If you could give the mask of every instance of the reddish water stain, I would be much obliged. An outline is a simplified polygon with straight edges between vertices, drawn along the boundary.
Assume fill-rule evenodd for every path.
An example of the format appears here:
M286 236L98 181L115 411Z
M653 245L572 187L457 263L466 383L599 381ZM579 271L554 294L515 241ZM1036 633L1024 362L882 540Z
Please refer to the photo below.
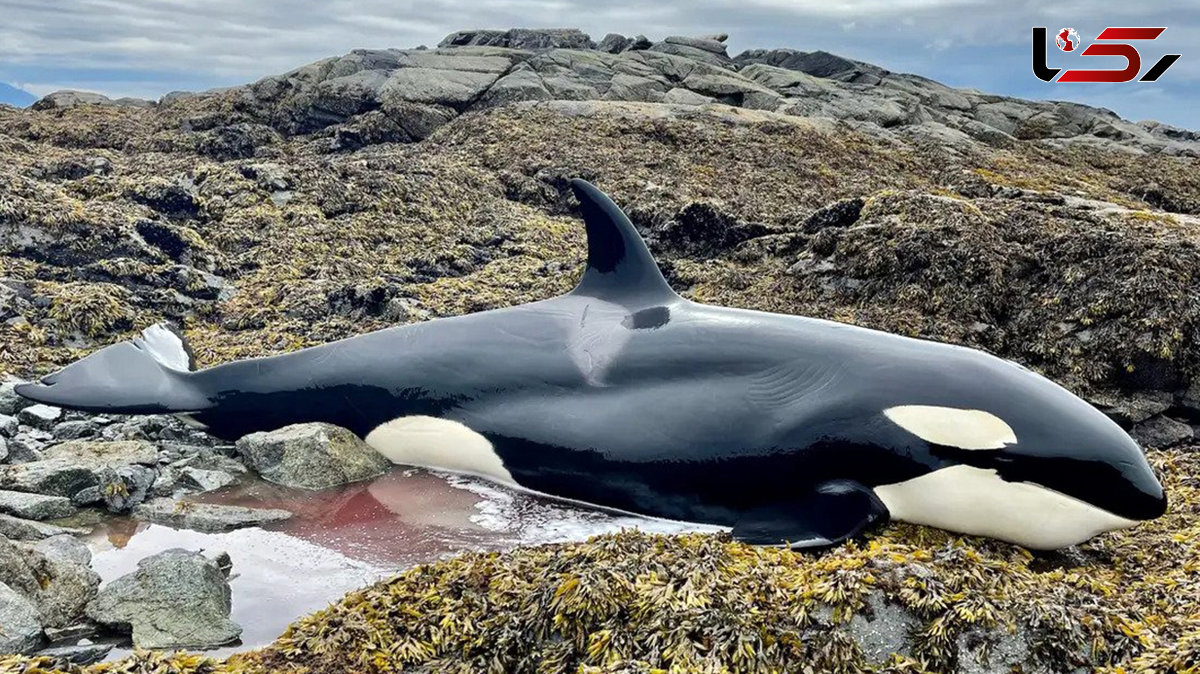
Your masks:
M243 627L242 645L216 650L217 654L270 643L292 621L341 598L343 594L412 566L465 550L504 550L518 545L580 540L595 534L633 527L666 533L712 528L593 511L497 486L479 480L416 469L398 469L371 481L323 491L294 490L258 480L195 498L199 501L290 510L295 515L289 522L213 535L144 523L132 518L113 518L99 524L90 539L94 552L93 566L106 582L136 570L138 560L169 548L202 549L208 554L228 551L234 564L231 585L233 600L232 619ZM129 652L117 649L111 658Z

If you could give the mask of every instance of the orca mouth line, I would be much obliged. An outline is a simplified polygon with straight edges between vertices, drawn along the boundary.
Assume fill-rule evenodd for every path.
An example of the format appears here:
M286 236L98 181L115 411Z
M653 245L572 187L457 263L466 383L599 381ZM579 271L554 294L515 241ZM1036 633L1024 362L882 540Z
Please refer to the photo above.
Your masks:
M996 452L967 451L943 445L935 445L932 449L933 455L948 465L960 464L994 471L999 478L1009 483L1033 485L1124 520L1136 522L1153 520L1163 515L1168 505L1166 494L1160 490L1157 495L1146 492L1122 473L1117 467L1097 461L1067 465L1060 459L1030 456L1015 457ZM1079 489L1088 485L1093 485L1080 496ZM1037 479L1041 476L1057 478L1053 480Z

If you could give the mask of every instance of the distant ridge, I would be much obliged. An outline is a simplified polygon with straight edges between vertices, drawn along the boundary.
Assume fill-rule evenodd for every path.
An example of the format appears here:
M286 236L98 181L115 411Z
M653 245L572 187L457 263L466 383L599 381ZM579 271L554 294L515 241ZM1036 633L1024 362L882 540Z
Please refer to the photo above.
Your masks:
M901 73L820 50L752 49L730 56L724 34L666 36L660 40L610 33L597 42L578 29L467 29L451 33L433 49L358 49L241 86L199 93L173 92L157 102L74 91L53 92L32 105L36 111L86 105L150 107L193 106L203 99L223 99L225 108L237 111L240 120L266 125L287 136L320 132L333 126L337 149L350 150L379 142L417 142L463 113L520 103L561 102L572 104L638 103L678 111L713 105L755 110L788 118L815 118L838 121L878 136L916 138L926 143L963 148L981 145L1003 147L1025 141L1200 158L1200 132L1157 122L1125 120L1109 109L1062 101L1034 101L951 87L918 75Z
M27 107L37 100L36 96L28 92L5 83L0 82L0 104L6 104L22 108Z

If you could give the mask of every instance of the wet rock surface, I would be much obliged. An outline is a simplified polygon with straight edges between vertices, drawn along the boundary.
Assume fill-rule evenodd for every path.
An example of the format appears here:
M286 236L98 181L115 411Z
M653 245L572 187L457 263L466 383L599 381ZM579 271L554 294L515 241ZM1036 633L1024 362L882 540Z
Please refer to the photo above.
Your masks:
M391 466L390 462L372 449L350 431L324 423L310 423L290 426L278 430L251 434L238 439L237 448L247 464L266 480L287 486L311 489L321 489L380 476Z
M259 526L280 522L291 518L293 513L280 509L251 508L239 506L177 501L170 499L160 498L154 499L135 508L133 513L143 520L173 527L209 532L225 531L244 527Z

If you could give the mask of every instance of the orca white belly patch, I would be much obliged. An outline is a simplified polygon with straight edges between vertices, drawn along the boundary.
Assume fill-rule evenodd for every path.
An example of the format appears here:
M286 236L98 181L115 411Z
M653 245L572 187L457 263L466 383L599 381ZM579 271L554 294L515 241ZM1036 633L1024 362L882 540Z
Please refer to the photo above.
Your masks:
M485 437L459 422L427 416L414 415L398 418L377 427L366 436L365 443L395 463L476 475L492 479L507 485L516 486L515 481L490 443Z
M1098 534L1135 525L1135 521L1122 518L1102 509L1056 491L1032 483L1004 481L994 470L956 464L900 483L875 487L875 493L888 509L893 519L936 527L965 534L987 536L1037 549L1055 549L1079 543Z

